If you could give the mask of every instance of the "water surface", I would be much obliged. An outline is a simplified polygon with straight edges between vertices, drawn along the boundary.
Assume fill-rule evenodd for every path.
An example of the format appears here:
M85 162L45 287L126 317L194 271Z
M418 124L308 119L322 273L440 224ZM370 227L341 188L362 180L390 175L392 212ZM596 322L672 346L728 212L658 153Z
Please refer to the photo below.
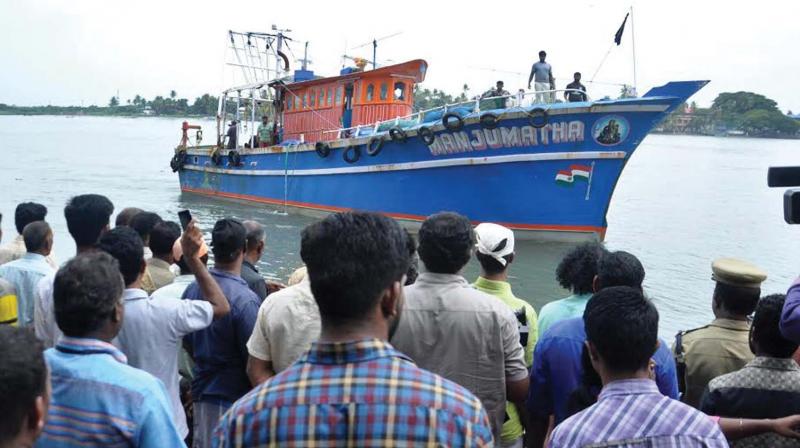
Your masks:
M644 141L624 171L610 207L606 242L609 249L630 251L641 259L647 271L645 287L661 312L661 335L668 338L678 330L704 324L712 318L710 307L712 288L710 265L714 257L727 256L743 257L763 267L769 274L763 293L783 292L800 271L800 229L786 225L782 218L782 190L772 190L766 187L766 169L772 165L800 165L800 145L799 141L651 135ZM16 203L35 200L50 208L48 219L55 231L55 251L61 262L75 253L63 216L63 207L71 195L98 192L111 198L117 211L133 205L159 214L164 218L177 221L177 212L187 207L208 233L216 219L227 216L261 221L267 228L268 247L260 268L268 276L284 280L299 263L299 231L314 219L297 215L284 215L271 208L180 194L177 177L168 167L173 148L179 141L181 120L154 118L46 117L0 116L0 165L5 169L0 181L0 212L5 216L2 225L6 242L15 235L13 214ZM543 304L568 294L555 281L554 269L570 245L519 241L511 282L517 295L530 301L538 311ZM208 137L213 134L213 121L201 121ZM474 261L465 272L471 280L478 274Z

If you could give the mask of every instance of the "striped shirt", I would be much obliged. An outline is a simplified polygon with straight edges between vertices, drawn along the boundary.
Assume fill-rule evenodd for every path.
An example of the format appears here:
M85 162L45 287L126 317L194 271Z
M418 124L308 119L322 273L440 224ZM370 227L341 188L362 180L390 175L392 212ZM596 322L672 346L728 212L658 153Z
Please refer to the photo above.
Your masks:
M346 447L425 446L472 447L492 446L492 434L489 420L478 399L464 388L439 376L416 367L410 359L393 348L388 342L374 339L343 343L314 343L310 351L293 365L244 396L221 419L215 435L214 447L233 447L277 446L284 447Z
M150 374L127 365L126 356L112 345L98 340L62 336L55 348L45 351L45 357L51 373L52 393L48 416L41 436L35 446L64 448L83 447L181 447L185 446L175 427L164 385Z
M632 379L611 382L603 388L596 404L566 420L555 429L551 442L549 447L621 447L638 448L683 447L727 447L728 445L717 424L708 416L676 400L671 399L662 395L653 381L644 379Z

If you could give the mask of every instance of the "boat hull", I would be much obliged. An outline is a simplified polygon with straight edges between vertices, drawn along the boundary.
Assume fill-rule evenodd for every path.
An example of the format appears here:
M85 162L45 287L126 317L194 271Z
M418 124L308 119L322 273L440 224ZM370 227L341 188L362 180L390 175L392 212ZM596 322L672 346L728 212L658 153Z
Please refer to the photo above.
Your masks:
M219 166L212 163L209 148L189 148L186 165L180 171L180 184L183 192L258 203L295 210L315 216L352 209L380 212L414 225L438 211L455 211L475 222L496 222L510 227L522 238L564 241L603 239L607 228L606 215L615 187L627 161L645 136L673 108L689 96L660 94L633 100L549 105L546 125L540 116L530 118L531 107L493 111L498 117L498 127L490 129L480 124L480 118L486 111L466 115L461 129L445 129L440 121L424 124L435 132L435 141L429 146L417 134L418 127L407 131L406 141L394 141L382 134L332 141L328 157L320 157L311 145L240 150L242 161L239 166L231 166L227 156ZM385 139L380 152L372 157L366 153L371 139L376 135ZM703 86L702 82L689 95Z

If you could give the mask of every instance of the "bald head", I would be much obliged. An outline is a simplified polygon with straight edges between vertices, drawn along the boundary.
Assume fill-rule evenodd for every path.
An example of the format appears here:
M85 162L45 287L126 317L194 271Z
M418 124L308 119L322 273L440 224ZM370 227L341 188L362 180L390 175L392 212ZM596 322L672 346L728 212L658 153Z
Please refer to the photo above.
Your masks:
M115 227L125 226L129 226L131 221L134 216L144 211L140 208L132 207L127 207L122 210L117 216L115 222Z
M27 252L40 254L46 256L50 254L53 243L53 234L49 225L44 221L35 221L26 225L23 230L22 235Z
M251 220L247 220L242 223L246 230L246 259L252 263L256 263L261 257L263 253L265 244L266 235L264 227L258 222Z

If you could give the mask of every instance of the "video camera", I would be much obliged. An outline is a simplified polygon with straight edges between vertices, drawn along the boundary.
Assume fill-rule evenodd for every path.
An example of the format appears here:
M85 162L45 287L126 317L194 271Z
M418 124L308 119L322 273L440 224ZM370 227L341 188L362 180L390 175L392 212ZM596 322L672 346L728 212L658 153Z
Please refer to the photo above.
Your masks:
M770 167L768 173L768 187L800 187L800 166L794 166L792 167ZM784 219L789 224L800 224L800 189L787 189L784 194Z

